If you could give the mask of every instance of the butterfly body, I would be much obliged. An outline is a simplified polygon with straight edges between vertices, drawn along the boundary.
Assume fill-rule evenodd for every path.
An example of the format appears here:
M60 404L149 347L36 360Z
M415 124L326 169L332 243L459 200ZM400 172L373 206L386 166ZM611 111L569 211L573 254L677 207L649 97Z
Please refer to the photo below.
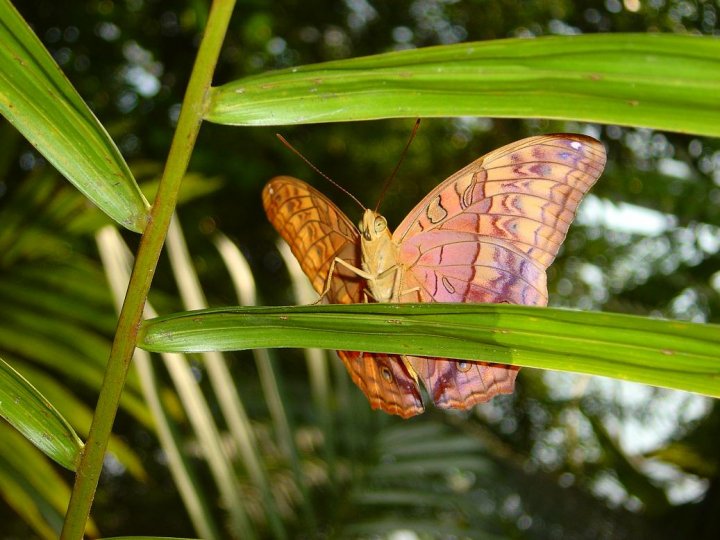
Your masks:
M363 273L358 274L366 279L368 292L375 301L397 303L402 301L400 297L418 289L409 290L403 287L407 268L399 262L400 252L400 247L393 239L385 218L372 210L366 210L362 220L359 225L361 248L361 262Z
M371 210L366 210L362 220L359 225L361 248L361 265L367 281L367 287L373 299L378 302L397 302L397 285L401 275L397 260L397 247L393 242L386 220L381 216Z
M367 209L358 228L324 195L300 180L281 176L269 181L262 194L268 218L288 244L317 291L331 303L388 302L474 302L508 303L543 306L547 304L546 270L557 253L582 197L598 178L605 163L605 152L599 141L579 135L559 134L524 139L489 153L449 177L428 194L391 234L384 217ZM466 409L500 394L512 393L518 367L492 364L492 358L469 361L348 351L338 351L353 380L367 396L372 407L408 418L425 410L417 385L420 380L437 407Z

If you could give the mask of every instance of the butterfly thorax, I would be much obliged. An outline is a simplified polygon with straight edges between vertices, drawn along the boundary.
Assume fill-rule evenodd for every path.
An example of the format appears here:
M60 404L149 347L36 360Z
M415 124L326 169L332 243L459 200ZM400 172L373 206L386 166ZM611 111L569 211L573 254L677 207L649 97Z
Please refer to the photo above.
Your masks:
M387 226L385 218L371 210L366 210L360 225L362 268L371 276L367 279L368 287L373 298L378 302L385 302L396 301L401 277L398 262L398 249Z

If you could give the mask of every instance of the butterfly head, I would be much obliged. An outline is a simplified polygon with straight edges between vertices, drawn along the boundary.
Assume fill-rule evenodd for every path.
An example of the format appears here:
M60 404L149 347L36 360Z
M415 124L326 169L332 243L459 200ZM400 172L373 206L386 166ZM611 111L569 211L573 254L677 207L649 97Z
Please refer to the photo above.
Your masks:
M359 228L364 241L371 242L385 236L390 236L386 220L384 217L373 211L368 209L365 212L362 220L359 225Z

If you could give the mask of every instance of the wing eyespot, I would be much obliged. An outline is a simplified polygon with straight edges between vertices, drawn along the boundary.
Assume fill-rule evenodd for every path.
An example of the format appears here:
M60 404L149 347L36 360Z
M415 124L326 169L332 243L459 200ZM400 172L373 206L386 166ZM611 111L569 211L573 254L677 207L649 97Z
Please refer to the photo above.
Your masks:
M388 367L382 365L381 370L381 375L383 379L387 382L393 382L393 377L392 373Z
M466 361L460 361L456 363L456 367L458 371L465 373L469 371L471 369L472 365L470 362Z

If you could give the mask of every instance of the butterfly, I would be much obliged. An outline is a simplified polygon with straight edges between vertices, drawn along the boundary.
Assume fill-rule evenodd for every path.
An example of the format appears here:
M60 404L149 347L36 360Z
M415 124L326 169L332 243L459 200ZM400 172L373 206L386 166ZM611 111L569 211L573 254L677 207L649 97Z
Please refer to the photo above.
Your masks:
M523 139L490 152L444 180L413 209L392 234L384 217L367 209L358 227L324 195L301 180L285 176L274 177L263 189L263 204L270 222L288 244L316 291L331 303L390 302L445 302L504 303L545 306L548 300L546 270L554 260L583 197L599 177L607 160L603 145L593 138L572 134L554 134ZM449 409L467 409L500 394L512 394L519 367L492 363L492 359L469 361L390 354L338 351L353 380L366 396L373 408L406 418L422 413L424 406L419 386L421 381L436 407Z

